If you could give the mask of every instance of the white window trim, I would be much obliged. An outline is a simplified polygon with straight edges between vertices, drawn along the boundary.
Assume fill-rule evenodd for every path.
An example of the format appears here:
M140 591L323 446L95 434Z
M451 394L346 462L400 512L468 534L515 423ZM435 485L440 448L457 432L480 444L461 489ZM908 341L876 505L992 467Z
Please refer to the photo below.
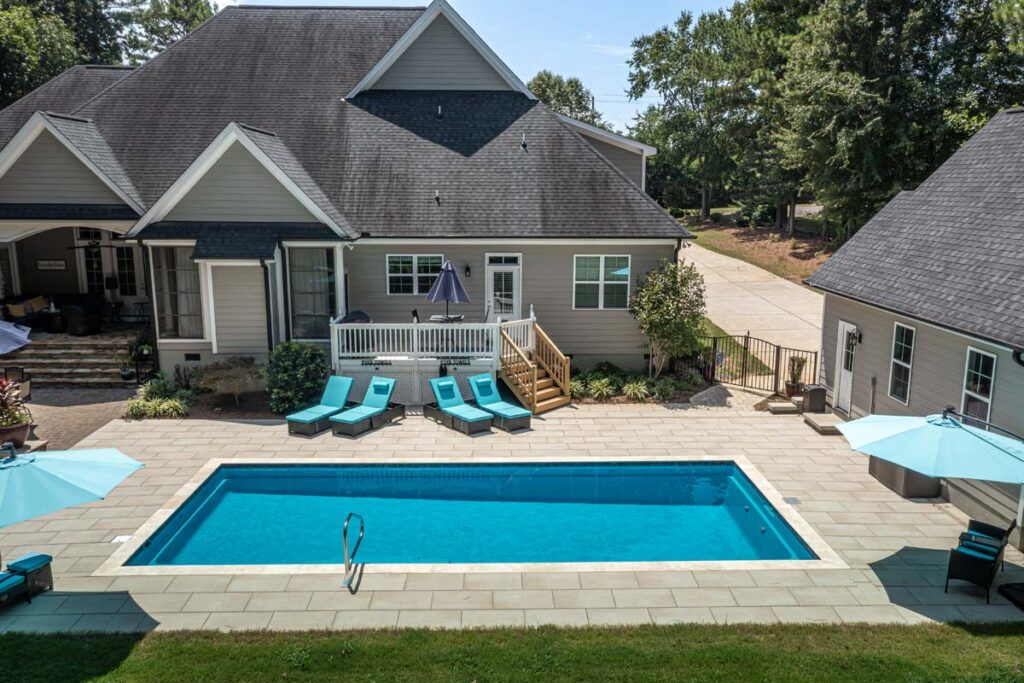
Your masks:
M913 374L913 367L914 355L916 351L917 335L917 331L914 327L898 321L894 321L892 341L890 348L890 358L888 384L888 396L901 404L909 406ZM896 335L899 327L911 330L913 334L913 342L911 345L911 354L910 363L905 363L896 359L895 354ZM908 369L907 392L907 397L905 401L896 396L892 392L893 368L893 364L897 364Z
M146 244L145 247L148 251L150 290L152 294L152 319L154 323L154 332L158 345L165 346L184 345L200 343L212 343L212 353L216 353L216 340L211 338L210 329L210 319L213 315L212 302L212 288L208 282L206 273L209 269L201 262L196 262L199 271L200 299L200 306L203 323L203 338L164 338L160 336L159 326L158 299L155 278L155 263L152 253L153 247L172 247L191 246L191 244L177 244Z
M405 253L392 253L385 256L385 294L388 296L403 297L418 296L424 296L429 292L422 292L418 291L419 287L418 278L420 276L419 269L419 258L440 258L442 266L445 262L445 258L443 254L431 253L415 254ZM413 259L413 272L411 275L413 279L414 291L411 293L390 293L390 280L389 263L391 257L409 257Z
M335 242L286 242L284 248L287 253L295 249L333 249L333 261L335 280L335 309L330 315L332 320L342 317L344 310L344 273L343 246ZM282 267L282 276L287 282L288 313L284 322L289 340L302 343L330 343L330 330L327 337L321 338L295 338L293 330L293 304L291 298L293 294L290 277L291 263L290 256L286 255L287 267ZM284 287L279 287L282 306L284 302Z
M974 421L979 419L966 414L966 398L969 396L984 402L987 407L984 422L990 422L991 412L995 391L998 356L994 354L969 345L966 350L962 386L962 396L960 410L961 415L966 419ZM967 380L970 363L969 363L972 352L992 359L991 390L991 395L987 397L982 396L974 392L968 390Z
M631 294L632 280L633 273L632 268L631 255L625 254L574 254L571 261L572 273L572 310L589 311L607 310L612 311L628 311ZM604 258L626 258L629 275L625 283L627 287L626 307L620 308L605 308L604 288L606 283L604 279ZM576 260L581 257L600 257L600 278L599 282L589 281L576 281ZM577 307L576 298L576 284L599 284L598 308L585 307ZM611 284L622 284L613 281Z

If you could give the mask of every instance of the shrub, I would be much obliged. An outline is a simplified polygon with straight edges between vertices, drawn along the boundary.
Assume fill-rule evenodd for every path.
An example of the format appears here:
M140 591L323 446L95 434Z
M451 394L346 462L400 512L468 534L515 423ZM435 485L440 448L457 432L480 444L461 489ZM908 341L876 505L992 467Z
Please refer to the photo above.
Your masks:
M156 377L139 387L134 398L127 402L123 415L124 419L183 418L189 414L191 406L194 401L194 395L191 390L179 388L167 381L163 373L158 373Z
M724 216L721 212L711 212L709 217L712 222L719 223L723 222Z
M677 207L673 207L668 209L670 215L675 218L681 218L686 217L688 213L686 209Z
M647 382L643 380L627 382L622 388L622 394L627 398L632 401L642 402L648 400L651 396L651 390Z
M640 280L630 302L630 311L638 323L641 330L652 342L653 376L658 377L670 358L687 356L698 348L704 325L705 303L704 280L692 263L663 261L657 268L646 273Z
M653 394L655 399L660 402L668 402L675 398L679 390L679 386L674 378L668 377L664 377L653 382Z
M570 396L575 399L579 399L585 397L587 394L587 386L585 381L580 377L570 379L569 384Z
M804 371L807 361L807 360L804 356L790 356L788 363L789 376L791 384L801 384Z
M233 396L236 406L240 406L240 394L264 390L264 385L261 370L255 363L254 358L236 358L227 361L200 368L195 375L194 382L199 389L217 394L227 394Z
M588 392L591 397L599 401L605 401L610 399L616 395L617 389L612 379L607 377L600 377L592 380L588 384Z
M323 390L329 371L323 351L315 345L295 342L287 342L279 345L270 353L267 366L264 372L271 410L279 414L285 414L298 410L315 401Z

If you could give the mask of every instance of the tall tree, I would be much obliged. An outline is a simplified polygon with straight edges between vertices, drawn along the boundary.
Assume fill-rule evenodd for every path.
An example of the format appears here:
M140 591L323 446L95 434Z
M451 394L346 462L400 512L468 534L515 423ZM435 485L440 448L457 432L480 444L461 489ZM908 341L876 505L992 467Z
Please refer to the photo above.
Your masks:
M639 98L653 90L664 99L648 116L662 116L674 129L676 138L700 185L702 218L709 217L712 191L723 185L732 167L734 143L729 134L737 93L727 68L734 47L732 29L726 13L720 11L703 15L695 23L692 14L684 11L673 26L663 27L654 33L633 40L633 55L629 62L629 96Z
M59 18L45 15L37 18L27 7L0 8L0 108L4 107L74 64L78 56L75 37Z
M122 59L121 35L126 16L116 0L0 0L0 6L9 8L16 7L27 7L37 19L51 17L59 19L74 35L78 55L76 60L80 63L120 63Z
M126 49L129 62L138 63L145 61L168 47L214 15L216 9L210 0L130 0L130 15L132 20L127 32Z
M1010 48L1018 52L1024 52L1024 0L996 0L995 9L995 14L997 18L1007 31L1009 38Z
M593 94L587 89L578 77L565 77L547 70L542 70L535 75L528 84L528 88L543 102L553 110L581 121L605 128L611 128L603 119L602 115L595 107Z

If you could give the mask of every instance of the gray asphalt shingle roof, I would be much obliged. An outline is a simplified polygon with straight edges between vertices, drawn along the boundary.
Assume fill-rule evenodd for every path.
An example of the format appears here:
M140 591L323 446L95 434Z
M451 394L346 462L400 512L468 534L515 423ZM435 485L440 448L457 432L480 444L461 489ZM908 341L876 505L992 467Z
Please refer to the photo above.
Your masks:
M192 258L201 259L272 259L278 244L286 240L329 240L337 238L331 229L321 223L279 223L193 222L169 221L147 225L137 237L144 240L173 239L196 240Z
M899 194L807 281L812 286L996 342L1024 347L1024 110L1011 110L997 115L916 190Z
M124 66L80 65L69 69L0 111L0 146L5 145L29 119L37 111L50 111L70 113L95 96L132 72L132 68Z
M689 237L688 233L578 135L542 105L516 92L369 91L349 102L342 99L419 17L423 8L301 8L229 7L190 35L72 113L93 121L146 206L151 206L232 120L275 134L276 140L264 139L293 178L331 216L339 215L355 234L398 237Z

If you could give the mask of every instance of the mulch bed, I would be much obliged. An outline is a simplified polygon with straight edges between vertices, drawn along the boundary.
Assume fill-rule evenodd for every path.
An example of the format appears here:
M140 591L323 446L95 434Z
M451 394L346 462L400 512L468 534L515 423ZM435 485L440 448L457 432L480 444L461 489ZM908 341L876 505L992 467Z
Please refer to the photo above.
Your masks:
M250 420L261 419L282 419L282 417L272 412L269 407L267 393L262 391L242 394L237 406L233 396L221 394L199 393L190 413L190 418L215 420L222 419Z

